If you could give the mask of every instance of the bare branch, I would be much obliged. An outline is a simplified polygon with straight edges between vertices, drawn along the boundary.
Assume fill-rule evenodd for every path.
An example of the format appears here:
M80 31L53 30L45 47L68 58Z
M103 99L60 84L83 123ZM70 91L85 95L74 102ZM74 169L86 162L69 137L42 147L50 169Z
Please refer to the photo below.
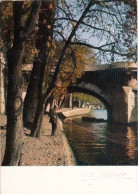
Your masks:
M64 41L65 43L66 41L66 40L62 33L58 32L60 31L54 30L52 31L60 35Z
M122 56L130 56L134 54L127 53L123 53L115 51L114 51L111 49L103 49L103 47L107 46L105 45L103 45L99 47L94 46L87 43L77 42L73 42L70 44L75 45L80 45L85 46L90 48L95 49L106 52L114 53L119 55ZM114 44L112 43L108 44L107 45L108 46Z
M86 23L82 21L79 23L81 24L94 29L99 31L103 31L108 33L113 37L115 36L109 31L105 29L99 28ZM62 18L58 18L55 20L69 20L69 21L77 23L77 20L72 19L63 17Z
M37 18L38 18L40 6L41 6L41 1L40 0L38 1L34 1L32 4L32 10L28 19L26 23L25 32L25 37L26 37L31 34L34 29L34 27L36 23Z

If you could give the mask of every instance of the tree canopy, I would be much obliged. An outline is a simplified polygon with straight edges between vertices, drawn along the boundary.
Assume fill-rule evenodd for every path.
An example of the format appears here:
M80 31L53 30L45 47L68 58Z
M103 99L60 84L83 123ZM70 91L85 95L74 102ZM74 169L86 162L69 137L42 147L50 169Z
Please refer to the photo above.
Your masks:
M67 89L68 86L72 83L76 81L76 79L80 78L82 74L85 69L85 67L95 65L97 64L97 59L95 54L91 49L84 46L78 45L72 45L72 46L68 48L66 53L64 57L61 65L60 70L59 78L60 86L59 85L55 87L54 95L55 97L59 97L61 95L66 95ZM55 42L53 47L56 47L57 52L52 53L54 48L52 49L50 55L49 60L51 72L53 72L54 71L56 67L56 63L59 57L63 47L64 43L60 41L61 42Z
M53 31L54 35L54 39L65 41L67 40L69 35L74 27L78 21L79 16L82 14L89 2L91 2L91 6L88 12L81 22L73 37L71 44L77 44L86 46L93 49L97 52L100 61L108 63L112 60L118 61L119 60L136 60L136 41L135 43L136 35L136 0L106 0L100 1L96 0L94 1L84 0L78 1L70 0L72 1L64 0L59 0L57 4L56 9L55 22ZM1 2L1 18L0 16L1 23L1 41L0 45L7 46L11 45L13 40L13 28L12 11L11 7L13 2ZM31 8L31 2L25 2L24 5L25 9L24 13L24 17L27 18ZM31 53L33 49L34 53L36 50L29 47L27 54ZM6 25L2 25L3 22ZM27 62L27 60L24 61Z
M114 60L129 60L127 59L136 60L136 45L135 41L136 35L136 0L131 1L127 0L121 1L115 0L105 0L103 1L91 1L91 6L89 10L86 15L80 23L79 27L75 33L71 44L75 44L84 45L90 48L97 50L98 55L101 61L111 62L112 52L114 55ZM71 1L61 0L58 6L57 11L57 16L55 19L55 29L62 34L62 38L66 40L71 30L73 29L77 22L79 17L86 7L89 1Z

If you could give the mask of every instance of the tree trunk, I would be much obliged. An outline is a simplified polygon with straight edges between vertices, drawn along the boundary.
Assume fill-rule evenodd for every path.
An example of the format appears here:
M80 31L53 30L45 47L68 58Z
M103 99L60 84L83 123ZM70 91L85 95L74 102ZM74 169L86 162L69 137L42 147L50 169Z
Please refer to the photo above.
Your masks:
M32 8L25 27L25 31L23 31L24 21L23 13L24 1L16 1L14 2L13 3L13 10L14 30L14 34L13 47L7 51L8 73L8 81L7 102L7 123L6 144L6 148L4 158L2 165L14 166L21 165L22 145L23 147L22 137L23 133L22 114L23 105L22 94L23 85L22 68L22 63L24 54L25 44L27 40L27 39L34 29L35 27L36 21L38 17L39 10L41 3L40 1L34 2L32 2Z
M41 104L39 103L40 106L38 106L36 111L35 118L34 122L32 127L31 136L36 137L38 137L39 139L40 135L40 130L41 126L44 113L44 109L43 104L45 103L41 102Z
M34 64L34 65L31 76L29 84L25 98L24 102L23 117L23 121L24 127L31 129L32 128L32 124L33 124L36 111L37 107L38 99L38 87L40 71L41 66L40 65L38 61L37 60Z
M7 103L7 124L6 145L6 149L4 159L2 165L15 166L19 165L22 149L22 144L23 146L22 139L23 130L22 121L22 110L23 106L22 93L22 86L23 82L21 64L23 56L24 48L24 44L21 45L17 47L19 48L13 48L7 52L8 68L8 82Z
M39 69L35 71L33 70L29 87L30 89L31 90L31 85L36 76L36 82L34 82L36 90L31 91L28 90L27 92L31 92L32 95L27 94L27 96L25 100L25 107L23 108L26 108L24 115L27 118L25 122L29 122L28 120L30 112L32 112L32 108L34 113L34 111L36 111L35 118L33 114L32 116L33 124L32 129L31 136L38 137L40 133L41 123L42 119L42 115L44 112L44 95L46 90L48 86L49 72L49 67L50 69L48 62L49 53L51 49L51 46L53 34L53 29L54 17L55 11L56 1L51 0L47 2L42 2L41 10L42 10L39 15L39 29L36 42L36 47L39 51L38 56L35 63L33 68ZM34 104L30 103L34 106L27 106L33 98L37 103ZM36 66L38 67L35 67L36 63L40 64ZM34 94L37 92L38 96ZM39 109L42 108L42 110ZM37 109L36 107L37 104Z

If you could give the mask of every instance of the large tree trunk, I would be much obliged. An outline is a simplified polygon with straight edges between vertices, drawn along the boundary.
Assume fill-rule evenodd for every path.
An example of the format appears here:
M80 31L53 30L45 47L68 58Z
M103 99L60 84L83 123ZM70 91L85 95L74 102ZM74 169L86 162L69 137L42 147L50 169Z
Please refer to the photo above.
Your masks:
M28 128L29 129L33 128L32 127L32 123L33 124L36 111L38 100L38 87L40 71L41 66L40 65L38 61L34 62L33 70L32 71L30 80L29 84L25 98L24 102L23 117L23 121L24 127Z
M31 34L34 29L36 21L38 17L40 2L33 2L32 5L32 10L30 14L26 23L27 26L25 31L26 32L22 31L23 24L24 24L22 12L23 14L23 8L24 2L22 1L18 1L20 2L13 2L13 8L14 30L14 37L13 46L12 48L8 50L7 54L8 70L8 81L7 102L7 123L6 144L6 148L4 158L2 165L12 166L16 166L21 164L22 146L23 145L22 138L23 131L22 116L23 103L22 96L23 83L22 70L22 63L24 54L25 44L29 35L30 34Z
M22 94L22 86L23 82L22 75L21 65L23 57L24 48L24 44L20 44L17 48L13 48L7 52L8 66L8 83L7 102L7 125L6 144L6 149L4 158L3 163L3 165L17 166L20 162L21 153L22 149L22 135L23 131L22 124L22 109L23 105Z
M7 126L6 143L6 147L4 159L2 165L10 165L15 166L19 165L21 156L22 144L22 108L23 104L22 97L22 83L23 85L22 74L21 65L22 63L25 45L25 44L21 39L21 30L20 26L22 20L20 11L21 12L23 4L22 2L18 2L15 6L15 2L13 5L14 21L14 39L13 46L12 48L8 50L7 54L8 70L8 81L7 102Z

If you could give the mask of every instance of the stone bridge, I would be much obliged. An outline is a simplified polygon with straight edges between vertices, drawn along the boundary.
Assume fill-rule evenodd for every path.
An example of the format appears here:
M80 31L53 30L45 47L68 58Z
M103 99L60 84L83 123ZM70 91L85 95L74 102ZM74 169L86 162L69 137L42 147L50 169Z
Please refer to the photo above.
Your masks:
M84 71L83 76L76 83L72 85L68 88L69 92L79 92L89 94L99 99L105 106L107 110L108 114L108 120L113 123L125 123L125 124L133 122L137 122L137 94L138 86L137 73L138 63L112 63L112 65L108 65L94 66L90 69Z
M137 102L137 98L138 82L137 77L138 63L131 63L121 62L119 63L113 63L110 65L96 65L91 67L91 69L86 69L84 72L82 77L75 84L71 85L68 89L70 93L75 92L79 92L89 94L94 96L98 98L105 106L107 110L108 114L108 120L112 122L119 123L126 123L137 122L138 118L137 109L138 111ZM3 114L5 111L5 104L4 83L4 72L5 62L2 53L0 53L0 114ZM28 65L30 67L22 71L27 71L31 72L32 66Z

